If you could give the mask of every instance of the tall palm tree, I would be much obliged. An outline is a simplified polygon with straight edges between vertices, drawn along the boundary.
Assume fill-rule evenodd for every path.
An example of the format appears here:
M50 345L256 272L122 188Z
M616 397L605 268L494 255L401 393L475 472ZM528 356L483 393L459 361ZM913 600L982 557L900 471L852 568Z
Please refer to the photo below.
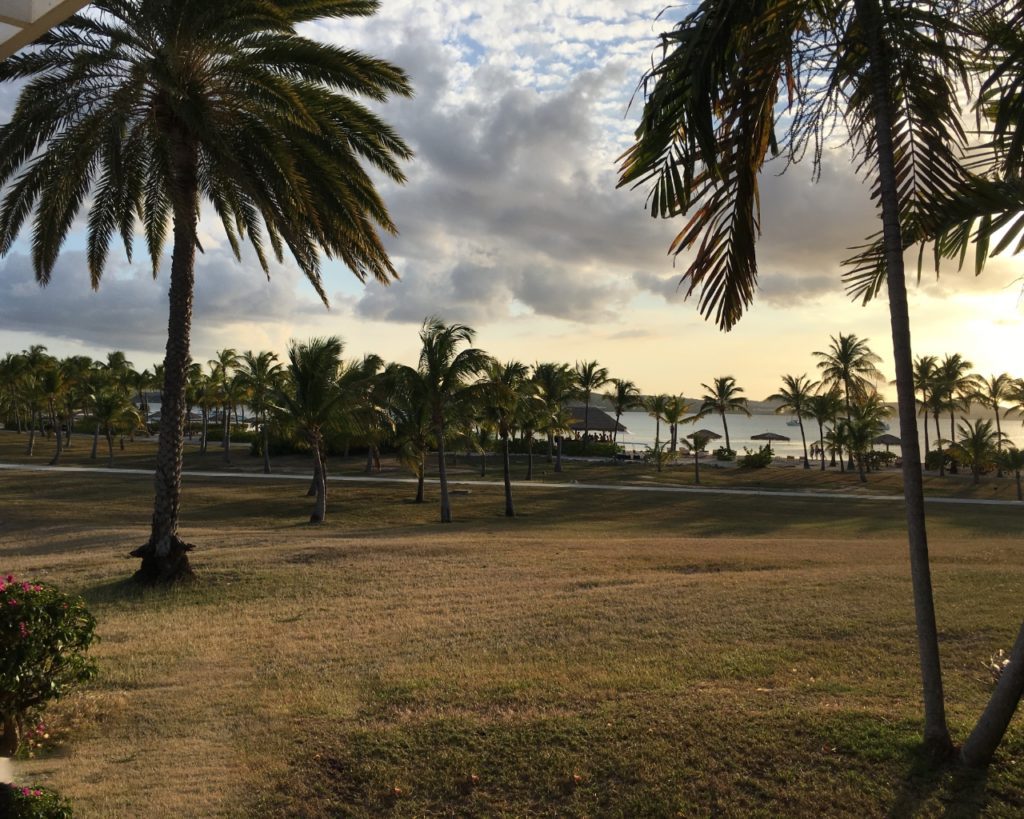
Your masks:
M216 351L215 357L209 361L211 385L217 396L221 409L222 432L221 445L224 464L230 464L230 458L231 415L235 409L237 398L237 385L234 379L234 372L239 362L239 354L232 347Z
M450 523L452 519L445 454L445 442L450 417L459 410L459 405L473 398L473 391L468 389L468 381L483 370L490 360L486 353L471 346L476 332L466 325L456 323L448 325L436 317L428 317L424 322L419 335L422 346L417 369L425 381L425 393L431 416L431 421L438 448L439 479L441 492L441 523Z
M313 477L316 501L309 523L321 524L326 516L327 488L327 475L324 463L324 433L336 418L335 411L343 396L338 386L338 376L342 361L343 341L336 337L315 338L303 343L293 342L289 345L286 384L276 395L276 402L288 415L310 447L313 458Z
M838 389L833 386L825 392L816 394L809 397L806 403L808 416L816 421L819 429L819 441L820 467L821 471L825 471L826 439L824 428L825 424L830 424L834 426L843 406L842 399Z
M693 214L669 247L672 254L697 249L684 276L691 294L699 289L699 310L729 330L753 301L757 282L756 242L759 230L759 176L770 153L783 152L792 162L809 155L819 168L825 140L841 117L860 168L871 177L873 198L881 210L881 254L866 263L869 283L857 293L870 298L883 284L887 287L904 453L904 488L925 710L924 742L940 756L952 751L946 719L926 534L904 263L904 225L933 222L937 204L957 192L967 175L958 161L967 140L958 111L958 82L969 75L960 43L965 18L978 4L923 4L908 0L840 0L828 4L771 0L751 4L702 0L662 37L660 56L643 79L644 109L634 145L623 155L620 185L651 185L649 204L653 217ZM789 105L779 104L784 91Z
M937 357L930 355L916 356L913 365L913 378L915 390L921 392L921 412L924 417L925 453L929 451L928 414L931 399L936 387L936 378L938 367Z
M255 352L247 351L238 359L239 367L236 377L239 386L246 391L246 399L254 415L260 431L262 441L263 469L264 474L270 474L271 470L269 450L269 415L273 406L272 399L278 389L278 385L283 372L282 366L278 361L275 353L268 351Z
M589 412L591 399L593 392L605 386L609 381L608 371L596 361L578 361L575 366L576 386L579 394L584 400L585 407L583 452L586 453L589 441Z
M617 435L620 419L623 413L640 405L641 401L640 391L633 381L613 378L611 382L613 389L608 392L604 393L604 398L611 403L615 414L615 427L613 431L613 445L617 444Z
M533 364L533 379L537 386L537 395L544 404L545 421L540 431L546 432L548 442L547 463L553 463L555 437L566 434L571 421L563 422L564 411L568 403L575 396L575 372L568 364L560 363L547 362ZM561 472L560 458L555 467L555 472Z
M133 402L131 395L115 384L96 394L92 410L92 418L97 427L103 429L108 448L108 466L112 468L114 461L113 436L115 431L120 433L137 427L142 424L141 414Z
M425 378L418 370L402 365L393 364L388 367L384 374L388 387L389 400L388 409L392 417L395 441L399 460L412 471L417 480L416 504L424 503L424 487L427 456L434 441L434 434Z
M405 73L388 62L306 39L297 29L315 19L366 16L376 12L377 1L297 0L174 0L95 0L88 13L76 14L41 37L35 47L0 62L0 80L27 80L10 122L0 129L0 255L7 252L33 210L33 262L38 281L47 283L77 211L88 207L87 261L93 286L99 285L114 233L120 233L130 258L137 214L141 218L153 271L159 269L170 226L173 240L170 270L168 338L151 535L135 554L143 559L137 578L144 582L169 581L190 574L186 543L178 537L185 402L200 203L206 199L221 219L229 246L240 260L242 240L247 238L264 272L270 275L266 244L280 262L286 248L324 301L326 297L320 274L320 254L340 259L361 280L391 281L395 274L378 231L396 231L363 163L389 179L403 181L398 161L411 155L401 138L353 94L377 101L411 92Z
M670 444L669 451L674 454L678 449L678 428L680 424L690 422L701 416L689 417L692 407L685 399L683 395L668 396L663 409L662 415L670 429Z
M870 391L881 375L876 366L882 359L868 347L868 339L860 339L854 334L841 334L833 336L828 350L814 352L814 356L819 359L818 363L823 383L839 386L842 390L847 416L851 416L853 404Z
M1017 497L1018 501L1024 501L1024 491L1022 491L1022 479L1021 474L1024 469L1024 451L1016 448L1007 448L998 453L998 461L1002 467L1008 471L1013 473L1015 477Z
M767 400L781 401L776 413L793 413L798 418L804 454L804 469L810 469L803 419L809 415L808 403L819 383L810 381L805 374L800 376L784 375L782 388L776 393L772 394Z
M969 419L961 419L957 429L959 437L954 446L961 460L971 466L974 485L979 483L981 474L984 469L995 464L999 457L1002 434L996 431L991 421L982 419L972 423Z
M1014 380L1006 372L986 378L978 374L973 375L973 380L976 387L974 395L974 400L993 411L997 435L997 446L1001 451L1004 438L1001 427L1001 415L1008 411L1001 406L1003 402L1011 399Z
M504 489L505 493L505 517L515 517L511 483L509 442L511 434L519 418L523 403L532 396L534 388L528 377L530 372L526 365L516 361L501 363L492 359L483 371L478 394L484 415L494 424L502 444Z
M643 403L644 408L651 417L655 419L656 423L656 431L653 450L656 461L658 473L662 471L662 448L660 440L660 424L665 418L665 412L671 399L667 394L657 394L646 397Z
M744 390L738 386L734 377L730 376L722 376L714 379L711 385L702 383L701 385L707 392L702 396L701 413L717 412L721 417L727 449L732 451L726 417L727 412L741 412L749 417L750 413L747 407L747 399L741 396Z
M950 420L950 441L956 441L955 417L956 411L968 411L973 398L977 393L976 377L970 371L973 366L972 362L966 360L959 354L947 354L939 363L936 378L937 390L941 395Z

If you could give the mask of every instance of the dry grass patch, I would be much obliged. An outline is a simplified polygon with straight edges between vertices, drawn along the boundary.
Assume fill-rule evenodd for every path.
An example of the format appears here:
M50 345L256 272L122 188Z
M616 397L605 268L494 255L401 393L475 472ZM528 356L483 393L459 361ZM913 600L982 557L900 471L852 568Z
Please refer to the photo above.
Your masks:
M454 526L438 525L436 504L409 504L409 487L355 484L335 488L327 525L311 529L301 482L186 481L184 535L196 545L197 582L171 590L140 591L123 582L135 566L124 555L145 537L151 488L145 477L0 473L0 565L46 579L86 596L99 619L101 677L91 688L54 708L50 720L67 739L62 754L25 763L21 770L69 793L84 816L531 815L901 815L959 809L1011 816L1023 810L1024 775L1018 771L1024 736L1016 725L986 784L923 777L915 755L919 716L915 644L901 511L897 505L775 498L653 495L536 489L520 496L521 518L503 519L500 487L482 487L456 499ZM984 703L991 683L982 661L1013 638L1021 584L1020 509L948 508L933 510L932 542L951 718L962 733Z

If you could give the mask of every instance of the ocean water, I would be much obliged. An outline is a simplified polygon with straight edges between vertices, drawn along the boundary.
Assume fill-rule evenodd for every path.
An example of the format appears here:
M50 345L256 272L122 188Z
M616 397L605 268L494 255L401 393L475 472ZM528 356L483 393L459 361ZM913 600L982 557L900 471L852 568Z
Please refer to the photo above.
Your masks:
M803 457L799 426L787 426L787 422L796 418L791 415L756 414L749 417L738 414L728 414L726 418L733 449L742 454L745 447L756 451L764 442L750 439L753 434L772 432L787 436L792 440L773 442L772 447L778 456ZM619 433L618 439L628 452L633 449L640 452L654 444L656 421L644 412L625 412L619 422L628 428L626 433ZM694 424L680 425L679 432L680 439L698 429L709 429L723 435L723 440L709 442L708 449L712 450L725 443L721 417L717 415L709 415ZM1019 417L1001 419L1002 429L1018 447L1024 446L1024 428ZM819 439L817 423L810 419L803 419L808 446ZM890 427L889 433L900 437L899 420L894 416L886 420ZM939 420L944 437L949 435L949 416ZM923 419L918 418L919 443L924 447ZM661 423L661 441L669 440L668 424ZM935 437L934 419L929 419L929 439L933 442Z

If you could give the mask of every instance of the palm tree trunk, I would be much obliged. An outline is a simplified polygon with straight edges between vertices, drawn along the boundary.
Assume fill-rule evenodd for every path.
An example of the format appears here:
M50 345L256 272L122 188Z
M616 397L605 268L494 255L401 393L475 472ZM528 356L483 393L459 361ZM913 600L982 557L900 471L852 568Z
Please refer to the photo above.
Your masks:
M480 477L486 477L486 451L482 449L480 453Z
M804 426L802 420L802 416L798 415L798 419L802 442L804 455L804 469L809 471L810 467Z
M447 476L447 466L445 460L445 426L443 416L434 418L438 435L438 457L439 479L441 494L441 523L452 523L452 515Z
M554 441L554 437L553 433L549 431L547 434L547 438L548 444L547 448L546 461L550 465L553 461Z
M420 504L424 503L424 495L425 465L426 457L425 452L420 452L420 460L417 478L417 492L415 500L415 503Z
M1022 493L1022 482L1021 473L1019 470L1015 472L1017 495L1018 502L1024 500L1024 493Z
M269 451L269 426L264 417L262 425L263 451L263 470L264 474L271 474L271 467Z
M527 466L526 481L532 481L533 477L533 454L532 450L533 436L533 431L529 430L524 436L527 449Z
M3 733L0 737L0 757L13 757L20 747L22 728L19 718L13 714L8 714L3 717Z
M202 426L201 431L200 454L204 456L207 452L208 424L209 420L209 413L208 408L204 405L202 409Z
M726 441L726 448L731 451L732 450L725 412L724 410L720 412L723 424L723 428Z
M314 479L316 486L316 499L310 519L310 524L320 524L325 520L327 492L325 466L323 461L321 443L318 436L314 436L312 447L314 462Z
M373 468L373 446L368 444L367 449L367 455L366 462L364 468L364 474L368 475L372 474Z
M880 25L878 0L856 0L857 11L864 27L869 56L875 120L876 153L887 272L886 276L894 354L899 416L903 442L903 483L925 714L924 743L938 757L948 757L953 748L946 722L941 668L929 562L920 453L917 432L910 325L903 258L899 202L892 138L892 107L888 66Z
M695 482L698 486L700 483L700 470L699 453L699 449L695 444L694 449L695 473Z
M585 425L583 443L583 454L586 454L589 441L589 417L590 393L588 392L585 398Z
M97 456L98 444L100 428L101 424L97 421L95 425L93 440L90 457L91 460L96 460Z
M105 435L108 446L108 467L113 467L114 461L113 436L112 431L108 425L105 431Z
M621 417L622 411L620 408L616 408L615 425L613 431L613 447L617 445L617 435L619 423Z
M174 237L170 277L168 333L164 365L165 378L155 475L155 493L150 540L131 554L143 560L134 578L146 584L174 582L192 574L187 554L193 547L178 538L178 522L181 500L181 483L184 423L187 409L186 393L188 368L190 364L190 337L194 284L194 266L197 238L198 201L197 154L195 146L182 127L172 128L170 194L173 205Z
M223 460L225 464L230 464L230 408L225 406L224 414L222 447L223 451Z
M505 517L515 517L515 512L513 503L510 470L509 436L507 432L502 434L503 450L503 465L504 481L505 503Z
M1010 653L1010 663L1004 669L986 708L961 750L961 760L965 766L972 768L983 768L989 764L1004 735L1010 721L1024 692L1024 626L1022 624Z
M51 413L55 419L56 443L56 451L49 465L54 466L58 465L63 451L63 431L60 426L59 421L57 417L55 408L51 406Z
M937 451L942 452L943 448L941 444L941 433L939 419L939 412L936 411L933 415L936 429L936 445ZM945 473L945 457L944 455L939 459L940 467L939 474L944 477Z
M29 432L29 437L26 454L31 457L34 453L34 447L36 430L35 417L35 409L30 417Z
M660 417L656 417L656 432L654 453L656 459L657 471L662 472L662 454L660 450Z
M557 458L555 464L554 470L557 474L562 472L562 448L563 436L559 435L557 443Z
M926 410L924 417L924 424L923 422L925 443L924 449L925 457L930 450L929 433L927 412Z

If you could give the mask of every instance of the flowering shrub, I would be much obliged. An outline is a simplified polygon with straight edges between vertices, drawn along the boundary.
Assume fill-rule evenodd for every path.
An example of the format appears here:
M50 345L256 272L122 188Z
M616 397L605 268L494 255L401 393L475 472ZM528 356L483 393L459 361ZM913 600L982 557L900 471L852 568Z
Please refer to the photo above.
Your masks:
M71 804L54 790L35 787L25 787L6 784L0 784L0 816L16 819L72 819Z
M95 622L80 598L70 597L51 586L16 579L12 574L0 578L0 717L4 731L0 744L0 755L13 756L19 746L23 727L28 716L43 708L48 701L60 697L74 684L87 680L95 673L95 665L84 656L93 639Z

